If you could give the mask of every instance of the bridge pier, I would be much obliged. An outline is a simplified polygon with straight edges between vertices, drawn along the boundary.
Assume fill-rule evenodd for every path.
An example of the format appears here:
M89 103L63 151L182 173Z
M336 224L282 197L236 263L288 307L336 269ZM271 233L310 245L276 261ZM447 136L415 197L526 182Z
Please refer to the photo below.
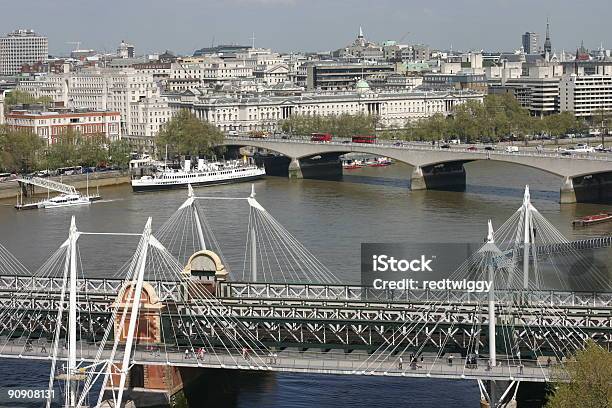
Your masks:
M612 172L574 177L564 177L563 183L560 190L560 204L583 203L612 203Z
M577 202L576 198L576 194L574 189L573 180L571 177L565 177L562 185L560 189L560 204L571 204Z
M420 190L426 190L427 186L425 180L422 169L420 166L415 166L411 175L411 190L415 191Z
M291 179L300 179L304 178L300 164L299 159L295 158L291 158L288 169L288 177Z
M465 190L466 182L466 173L464 167L464 161L454 162L442 163L434 165L424 166L415 166L411 175L411 190L415 191L420 190L454 190L461 191Z

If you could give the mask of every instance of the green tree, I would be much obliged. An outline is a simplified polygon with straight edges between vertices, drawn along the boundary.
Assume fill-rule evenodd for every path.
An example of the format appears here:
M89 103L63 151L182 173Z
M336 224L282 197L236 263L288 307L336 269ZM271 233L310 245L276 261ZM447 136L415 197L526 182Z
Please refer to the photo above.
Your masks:
M10 111L14 106L22 104L36 104L51 105L54 101L49 97L43 97L37 98L25 91L19 90L12 90L12 91L5 93L5 111Z
M570 377L570 383L557 383L553 394L549 397L546 408L612 408L612 353L590 341L585 349L578 352L573 359L565 363L565 368Z
M110 163L123 169L127 168L129 164L131 157L131 148L128 142L124 139L110 142L108 149L108 154Z
M295 115L280 122L280 127L284 132L297 135L308 135L312 133L329 133L338 137L351 137L355 135L361 135L374 134L378 118L376 116L360 114L355 115L347 114L339 115L314 115L310 116L306 115Z
M56 137L53 143L46 148L44 154L44 167L50 169L54 169L62 167L73 166L79 165L78 146L77 146L80 135L71 129L68 129L67 132L61 134Z
M0 128L0 165L4 170L16 172L22 172L26 173L36 168L40 150L44 143L38 135L26 130L12 130L7 125Z
M223 142L224 136L222 132L214 125L206 121L200 121L194 114L187 110L182 110L170 120L164 124L159 133L156 142L158 147L163 150L163 146L167 145L169 153L173 156L190 154L209 155L213 153L213 148Z
M91 167L96 166L105 162L108 160L107 139L104 135L91 135L86 137L82 135L79 135L76 140L77 146L76 153L77 151L77 160L79 165Z

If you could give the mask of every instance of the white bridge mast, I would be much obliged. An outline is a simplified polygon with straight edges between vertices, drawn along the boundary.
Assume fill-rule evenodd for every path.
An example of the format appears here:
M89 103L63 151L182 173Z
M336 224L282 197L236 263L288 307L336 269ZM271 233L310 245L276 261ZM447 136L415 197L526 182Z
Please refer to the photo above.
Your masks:
M66 406L71 408L76 406L77 381L76 383L76 361L77 305L77 279L76 246L78 235L74 216L72 215L69 236L69 263L70 267L69 280L69 313L68 336L68 363L66 381Z
M488 334L489 358L491 367L496 367L496 345L495 341L496 333L495 300L494 283L495 264L493 265L492 258L487 265L488 277L490 288L488 294ZM494 234L491 219L488 222L488 227L487 244L494 245Z

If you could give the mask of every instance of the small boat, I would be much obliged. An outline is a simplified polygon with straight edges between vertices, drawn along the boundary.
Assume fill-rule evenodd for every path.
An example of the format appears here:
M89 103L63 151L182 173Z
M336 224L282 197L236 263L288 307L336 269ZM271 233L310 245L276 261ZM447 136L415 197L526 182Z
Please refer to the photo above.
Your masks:
M342 165L343 169L351 170L354 169L358 169L364 167L364 164L359 160L346 160L342 162Z
M62 194L43 201L39 203L38 208L52 208L72 206L85 205L89 205L91 202L89 197L78 194Z
M393 164L393 160L386 157L377 157L374 162L369 163L369 166L374 167L385 167L390 165Z
M573 220L572 225L575 227L582 227L591 225L596 224L612 221L612 213L606 212L601 213L593 215L586 216Z

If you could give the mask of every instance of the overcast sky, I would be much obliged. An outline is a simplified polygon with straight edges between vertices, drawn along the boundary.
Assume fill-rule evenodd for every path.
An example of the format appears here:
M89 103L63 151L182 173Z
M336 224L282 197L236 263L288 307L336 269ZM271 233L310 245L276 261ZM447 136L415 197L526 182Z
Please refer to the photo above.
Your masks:
M191 54L194 50L212 44L250 43L254 31L256 46L269 47L281 51L323 51L336 49L346 45L354 39L361 25L368 40L377 41L405 38L403 42L425 43L435 48L509 50L520 48L520 35L526 31L535 31L544 36L547 15L551 21L551 36L554 50L574 50L583 39L587 48L597 48L602 41L606 48L612 48L612 29L609 21L612 11L612 0L307 0L30 0L26 1L0 0L0 32L5 33L18 28L30 28L48 36L51 54L65 54L74 47L68 41L82 41L81 48L113 51L122 39L135 45L137 53L170 50L183 54Z

